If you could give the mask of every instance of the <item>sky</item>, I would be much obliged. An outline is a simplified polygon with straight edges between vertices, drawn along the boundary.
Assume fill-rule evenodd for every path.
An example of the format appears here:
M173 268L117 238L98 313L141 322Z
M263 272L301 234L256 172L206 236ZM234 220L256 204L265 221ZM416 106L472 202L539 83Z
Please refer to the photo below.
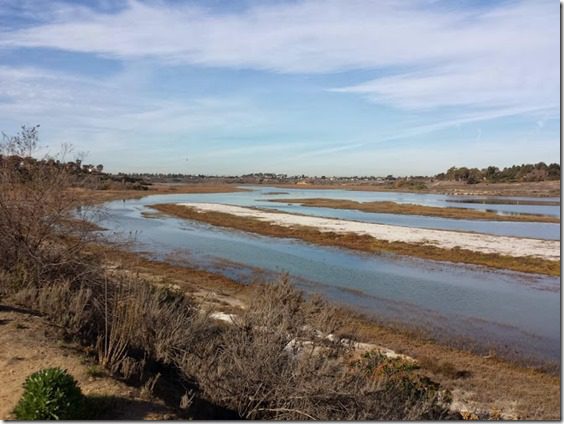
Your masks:
M257 172L317 175L432 175L454 166L482 167L560 161L560 5L556 0L502 1L468 0L270 0L212 0L204 1L154 0L0 0L0 131L14 135L22 125L40 124L41 154L55 155L67 144L88 163L102 163L107 171L233 175Z

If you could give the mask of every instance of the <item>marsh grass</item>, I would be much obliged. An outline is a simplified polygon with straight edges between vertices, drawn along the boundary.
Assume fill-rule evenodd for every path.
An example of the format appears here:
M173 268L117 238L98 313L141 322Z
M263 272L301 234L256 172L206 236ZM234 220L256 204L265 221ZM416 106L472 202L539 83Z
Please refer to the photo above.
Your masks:
M526 214L512 215L501 215L494 212L482 211L464 208L448 207L436 207L411 204L405 204L387 201L358 202L349 200L318 198L309 198L307 199L278 199L269 201L276 202L294 203L308 206L325 208L357 210L364 212L427 216L438 217L453 219L467 219L497 221L530 222L560 223L559 217L541 215Z

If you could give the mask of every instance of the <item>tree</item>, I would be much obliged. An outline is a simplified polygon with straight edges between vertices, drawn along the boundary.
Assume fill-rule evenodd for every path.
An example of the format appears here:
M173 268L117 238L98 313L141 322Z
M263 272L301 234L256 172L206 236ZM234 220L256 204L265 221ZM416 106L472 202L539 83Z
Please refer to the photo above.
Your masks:
M490 166L486 169L485 174L485 176L488 181L494 181L496 180L499 173L499 168L498 168L494 166Z
M468 175L465 181L469 184L476 184L483 180L482 174L480 170L476 168L473 168L468 170Z

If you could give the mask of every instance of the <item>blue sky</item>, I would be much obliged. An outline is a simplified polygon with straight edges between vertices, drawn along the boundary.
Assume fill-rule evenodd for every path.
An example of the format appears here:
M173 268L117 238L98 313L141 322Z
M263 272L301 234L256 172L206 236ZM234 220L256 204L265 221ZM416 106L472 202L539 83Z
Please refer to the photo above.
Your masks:
M104 0L80 1L0 0L0 130L14 134L22 124L40 124L45 153L56 153L62 144L72 144L75 153L86 153L86 162L103 163L108 171L184 172L227 175L256 172L320 175L432 175L452 166L505 166L526 162L559 162L559 2L549 1L326 0L252 1Z

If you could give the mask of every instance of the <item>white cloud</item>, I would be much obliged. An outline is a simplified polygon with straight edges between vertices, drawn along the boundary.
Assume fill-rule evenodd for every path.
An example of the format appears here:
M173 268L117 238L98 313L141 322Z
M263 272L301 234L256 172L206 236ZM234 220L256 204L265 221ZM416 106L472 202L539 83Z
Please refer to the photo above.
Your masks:
M0 33L0 45L5 48L42 47L89 53L124 59L152 58L169 62L221 67L267 70L285 73L308 73L333 72L355 69L387 69L399 66L413 70L334 90L360 94L374 101L406 109L430 109L440 107L477 107L484 108L557 106L559 82L559 6L552 1L510 2L480 9L455 9L452 2L442 4L427 0L397 1L369 1L353 0L305 1L286 3L253 3L244 11L218 14L202 7L130 0L122 10L110 13L67 4L50 7L51 22L15 31Z
M130 150L132 159L137 153L136 148L147 148L155 154L169 153L166 148L189 147L185 137L191 136L192 143L197 143L197 135L212 131L216 133L251 133L256 129L268 126L267 112L258 109L253 103L246 99L230 97L200 97L188 99L165 100L148 96L146 92L147 82L134 71L126 71L106 80L97 80L30 67L14 67L0 66L0 121L1 125L42 124L42 139L45 134L55 152L62 143L70 143L79 151L89 151L94 154L110 155L114 152ZM143 143L153 143L150 147Z
M489 57L462 59L455 65L436 67L426 71L409 73L380 78L357 85L334 89L335 92L360 94L377 103L386 103L402 109L425 111L440 108L467 107L491 110L520 107L525 112L549 107L557 110L559 102L559 77L558 56L546 54L524 60L521 56L522 52L515 52L514 56L503 60L493 55Z
M66 50L95 53L124 58L153 57L209 65L270 69L282 72L320 72L416 63L422 61L451 59L494 52L501 55L506 48L518 49L526 54L558 33L558 16L553 16L559 9L550 2L508 3L489 12L461 11L447 11L432 6L432 2L424 0L402 1L366 1L352 0L306 1L287 3L257 3L241 13L216 15L204 8L156 3L143 3L131 0L126 8L117 13L102 13L77 6L63 5L54 22L2 34L1 45L8 47L48 47Z

